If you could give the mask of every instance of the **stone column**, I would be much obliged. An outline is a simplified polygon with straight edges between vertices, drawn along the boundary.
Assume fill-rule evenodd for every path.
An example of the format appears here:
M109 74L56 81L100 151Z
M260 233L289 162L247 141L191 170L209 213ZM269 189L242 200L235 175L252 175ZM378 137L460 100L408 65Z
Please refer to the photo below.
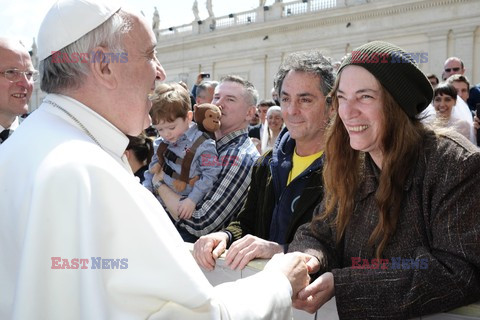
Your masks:
M249 81L253 83L259 94L259 99L264 99L265 85L265 79L266 67L265 60L267 55L256 55L250 57L251 65L247 68L250 70L249 75ZM250 72L253 71L255 72Z
M474 47L473 54L474 60L471 68L473 75L472 74L471 84L476 84L480 83L480 27L477 27L474 33Z
M264 11L264 7L259 7L255 10L256 12L256 22L259 23L266 21L265 16L268 11Z
M474 55L473 57L474 49L474 38L475 26L469 26L462 28L454 28L453 31L455 41L454 48L454 55L460 58L464 63L466 70L465 75L468 79L472 79L473 71L472 73L472 68L474 64Z
M443 64L447 58L448 50L448 30L439 30L437 31L428 32L427 35L429 40L428 45L428 64L426 70L423 70L427 73L432 73L436 75L439 79L441 81L443 69Z
M266 57L264 83L264 95L265 99L271 99L271 90L273 86L273 81L276 74L282 61L283 61L282 57L283 57L282 53L276 52L272 52Z

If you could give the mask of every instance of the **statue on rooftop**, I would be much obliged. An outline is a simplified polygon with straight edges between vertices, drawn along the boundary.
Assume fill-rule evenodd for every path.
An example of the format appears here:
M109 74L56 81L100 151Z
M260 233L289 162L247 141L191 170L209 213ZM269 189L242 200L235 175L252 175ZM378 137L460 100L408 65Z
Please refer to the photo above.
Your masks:
M201 20L199 15L198 2L199 1L195 0L193 4L192 10L194 15L195 21L199 21Z
M214 16L213 10L212 7L212 0L207 0L206 2L206 6L209 16L209 18L213 18Z
M159 13L158 12L157 7L153 7L155 8L153 16L152 27L153 30L157 30L159 29L160 21Z

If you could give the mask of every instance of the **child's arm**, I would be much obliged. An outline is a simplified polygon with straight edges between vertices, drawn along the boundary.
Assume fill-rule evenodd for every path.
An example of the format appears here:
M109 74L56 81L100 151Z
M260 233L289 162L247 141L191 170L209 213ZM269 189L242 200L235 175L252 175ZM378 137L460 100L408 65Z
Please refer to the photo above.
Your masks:
M190 192L188 196L195 204L199 203L212 188L214 183L219 175L223 164L219 161L215 143L212 139L207 140L198 148L196 157L194 160L196 166L195 175L199 172L198 176L199 178L193 185L192 191Z
M195 209L196 203L194 203L191 199L187 198L179 202L178 210L177 211L179 220L180 219L186 219L184 220L190 219Z
M143 183L143 186L147 188L149 191L153 193L153 184L152 180L154 175L155 174L150 171L158 161L158 156L157 158L156 152L161 141L161 137L154 140L154 153L151 161L149 165L149 170L146 170L144 174L145 179Z

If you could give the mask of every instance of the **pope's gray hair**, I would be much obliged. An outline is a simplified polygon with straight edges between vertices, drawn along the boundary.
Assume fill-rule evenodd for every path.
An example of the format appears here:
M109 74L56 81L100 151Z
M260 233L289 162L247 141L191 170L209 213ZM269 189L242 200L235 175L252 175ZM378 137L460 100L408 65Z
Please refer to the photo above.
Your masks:
M124 11L120 10L112 15L108 20L79 39L58 51L58 57L72 57L72 53L76 55L85 53L89 54L89 62L82 61L74 62L55 61L51 55L39 63L41 90L48 93L62 93L63 90L79 88L82 83L89 72L89 65L93 49L100 46L108 49L114 52L119 52L124 50L123 43L123 35L129 32L132 27L132 22L128 14Z

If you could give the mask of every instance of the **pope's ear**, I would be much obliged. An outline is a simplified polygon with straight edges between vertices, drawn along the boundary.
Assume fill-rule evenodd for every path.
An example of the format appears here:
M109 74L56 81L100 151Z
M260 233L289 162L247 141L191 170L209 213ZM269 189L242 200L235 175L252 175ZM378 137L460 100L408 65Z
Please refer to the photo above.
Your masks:
M90 66L89 68L92 75L99 85L102 85L110 89L115 89L117 85L117 81L116 77L115 70L117 66L111 63L111 53L107 51L107 49L103 47L96 47L91 51L89 64Z

